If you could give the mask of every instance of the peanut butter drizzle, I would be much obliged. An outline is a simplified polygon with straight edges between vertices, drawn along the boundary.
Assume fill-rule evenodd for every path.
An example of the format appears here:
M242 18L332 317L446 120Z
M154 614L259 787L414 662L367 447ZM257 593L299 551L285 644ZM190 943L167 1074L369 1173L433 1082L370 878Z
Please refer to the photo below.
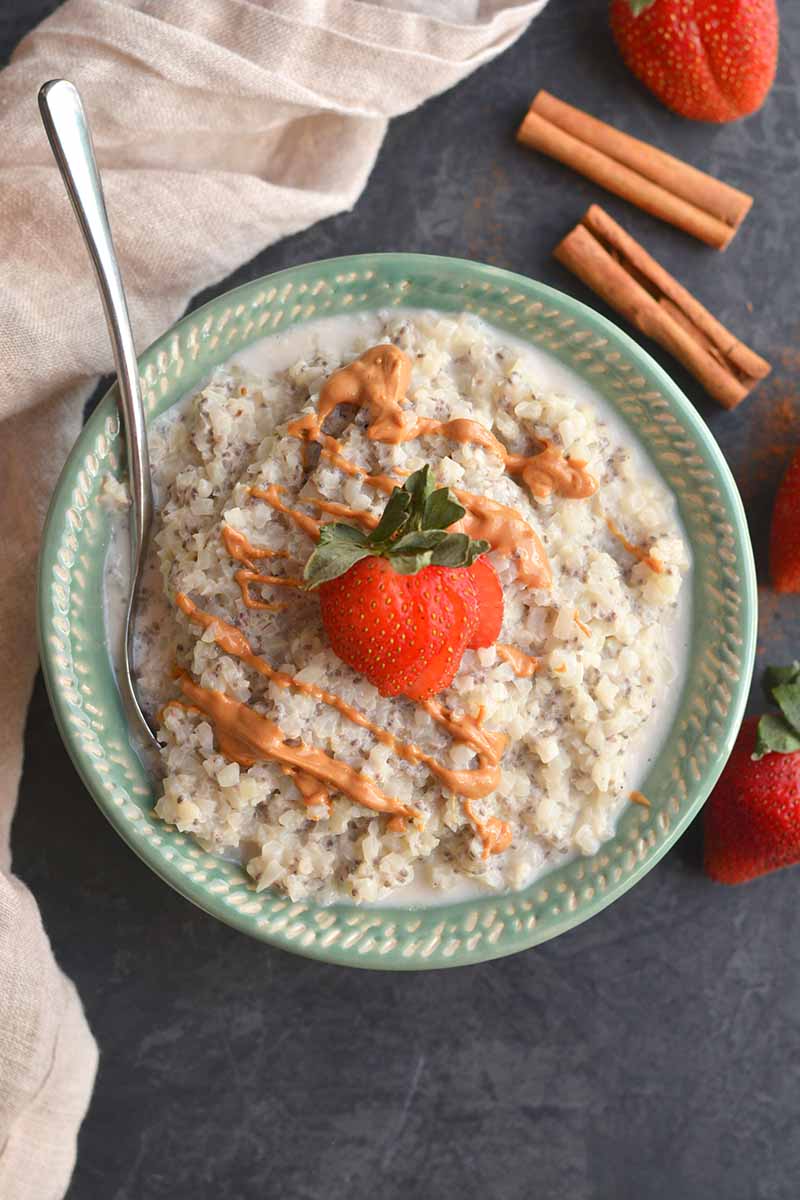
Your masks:
M395 814L405 817L420 817L419 813L382 792L372 780L322 751L304 744L293 746L286 742L278 725L256 712L249 706L232 699L221 692L201 687L184 674L180 681L182 692L212 721L220 752L226 757L248 767L266 758L294 768L326 785L330 785L363 806L377 812Z
M487 540L493 549L509 557L516 556L520 581L529 587L546 588L552 586L552 574L546 552L535 530L514 510L486 497L455 489L451 489L467 511L464 517L450 528L467 533L471 538ZM341 455L339 443L334 438L324 437L322 454L347 475L361 477L367 485L390 494L398 484L386 475L371 475L364 469Z
M552 585L552 574L546 552L535 530L514 510L487 497L451 488L467 512L451 529L466 532L471 538L487 540L493 549L509 557L516 557L520 581L529 587L548 588ZM370 475L366 470L341 455L339 442L324 435L322 454L349 477L361 477L368 486L390 494L398 484L387 475ZM267 501L296 520L312 521L302 514L288 508L273 495L269 496L260 489L250 488L251 494ZM337 515L347 515L361 522L365 514L338 505ZM314 537L318 538L319 523L312 522L315 528Z
M491 499L456 489L450 489L467 511L465 516L451 528L468 533L471 538L487 540L494 550L511 558L516 558L518 579L530 588L549 588L552 584L552 573L545 549L535 530L513 509Z
M336 516L347 518L356 522L366 529L372 530L379 524L379 518L368 511L354 509L342 503L314 498L304 498L303 501L323 512Z
M253 653L249 643L240 631L222 619L202 611L184 593L177 593L176 603L188 618L213 631L215 640L221 648L279 686L294 689L336 709L350 721L370 731L378 741L391 747L396 755L413 764L424 764L449 790L473 798L481 798L496 790L500 781L500 769L497 761L485 753L485 743L475 745L471 738L475 735L468 722L459 726L461 740L473 745L478 755L479 767L472 770L458 771L446 767L411 743L402 742L387 730L377 725L338 696L288 674L275 670L261 657ZM409 815L404 806L400 806L393 811L404 810L402 815ZM310 775L318 772L309 770Z
M245 535L228 525L223 525L221 537L226 549L231 558L243 564L243 568L235 573L234 578L240 589L242 601L250 609L275 612L283 610L288 606L282 602L271 602L255 599L250 592L250 584L302 587L302 580L293 577L265 575L259 573L255 566L255 562L260 559L279 558L289 558L288 552L256 547L251 544Z
M287 551L252 546L246 536L229 525L225 524L222 529L221 537L227 552L232 559L241 563L250 570L256 570L254 561L267 558L286 558L291 557Z
M324 805L330 814L331 804L331 799L327 788L321 781L301 770L290 766L284 766L283 770L286 775L292 777L306 805L311 807ZM189 704L177 699L170 699L159 711L156 718L158 723L162 722L165 712L170 708L179 708L187 712L203 716L207 715L203 709L194 704ZM184 679L185 673L181 671L177 674L179 679ZM240 760L236 761L241 761L242 765L253 765ZM398 818L402 823L402 817Z
M465 813L474 826L483 846L482 858L487 859L489 855L501 853L509 847L513 839L512 831L508 822L496 817L491 817L485 821L481 820L475 812L471 802L468 798L463 805Z
M598 490L597 480L587 471L585 462L567 458L562 451L549 442L545 442L544 449L532 456L506 454L505 461L508 472L513 475L520 475L534 497L541 500L554 493L562 497L572 499L586 499Z
M412 411L400 407L410 382L411 361L400 349L390 344L381 344L368 350L357 359L332 374L321 390L316 412L308 413L287 425L288 435L319 442L325 418L340 404L352 404L367 408L369 419L367 434L370 439L390 444L399 444L430 434L438 435L461 444L470 443L481 446L500 457L511 475L520 475L535 497L543 499L554 493L567 498L584 499L597 491L597 484L582 462L569 460L551 443L545 441L543 450L531 456L511 454L487 427L470 418L455 418L445 422L429 418L415 418Z
M263 575L256 572L244 572L253 576L252 582L258 582L266 585L293 588L301 588L305 585L303 579L299 577L286 576Z
M163 723L164 716L169 708L178 708L190 713L203 715L202 710L193 705L185 703L177 699L170 699L160 708L156 714L156 722L158 726Z
M302 770L284 766L284 773L292 778L307 807L324 806L329 816L332 806L332 801L327 787L316 778ZM393 818L402 821L402 816ZM314 820L320 819L313 816Z
M539 659L529 655L517 647L507 644L496 644L496 650L499 658L509 664L517 676L523 678L530 678L539 668Z
M357 359L333 373L321 390L316 413L309 413L288 425L287 430L291 436L317 440L326 417L340 404L350 404L367 407L369 415L368 435L371 439L395 443L407 440L417 435L409 431L408 414L401 409L401 401L405 396L410 381L411 363L407 356L393 344L382 344L369 349Z
M479 422L469 418L455 418L444 422L428 418L420 418L416 424L416 436L431 434L438 435L460 444L473 444L481 446L495 454L506 463L509 457L506 448L486 426Z
M248 490L251 495L268 503L277 511L289 517L304 532L315 541L319 540L320 523L310 516L288 506L281 500L281 494L286 490L281 486L273 484L266 489L254 486Z
M576 625L586 637L592 637L592 630L580 619L578 610L575 610L573 614L573 620Z
M644 563L657 574L663 573L665 569L663 564L647 550L628 540L610 517L606 517L606 523L610 533L614 536L627 551L640 561Z
M306 805L310 807L324 804L330 813L331 805L330 795L325 785L312 776L294 767L283 766L284 774L292 777ZM168 708L179 708L187 712L207 716L207 712L195 704L186 703L178 699L170 699L159 711L156 719L160 725ZM245 750L238 758L234 752L227 755L245 766L252 766L254 760L246 758ZM185 672L178 672L179 681L185 678Z
M537 499L545 499L553 492L565 498L584 499L597 492L597 483L582 461L569 459L551 443L544 441L544 449L531 456L512 454L487 427L472 419L457 418L446 422L422 419L417 424L418 436L423 433L436 433L460 444L469 443L479 445L500 457L509 475L522 477L523 481Z
M635 790L630 793L630 800L635 803L644 807L649 808L650 806L650 801L642 792Z
M322 523L296 509L290 507L281 500L280 494L284 489L275 484L266 489L253 487L248 490L252 496L265 501L278 511L289 517L304 532L314 540L318 540ZM377 526L379 519L367 511L355 509L341 503L310 497L304 497L300 501L330 514L347 518L370 530ZM303 580L297 579L284 585L303 587ZM262 577L261 582L277 582L280 577Z
M341 444L335 439L327 435L322 435L322 454L345 474L351 477L361 477L370 486L389 495L398 486L397 481L384 474L371 475L363 468L349 460L341 454Z
M234 578L239 587L243 604L253 610L274 612L283 611L288 607L285 602L277 601L270 601L254 598L250 592L250 584L269 583L273 577L263 576L257 572L244 569L240 569L234 573Z
M502 733L491 733L483 728L480 716L475 718L465 714L462 718L454 719L452 715L440 702L431 699L420 702L423 709L439 724L457 740L470 744L488 763L499 763L508 745L508 736Z

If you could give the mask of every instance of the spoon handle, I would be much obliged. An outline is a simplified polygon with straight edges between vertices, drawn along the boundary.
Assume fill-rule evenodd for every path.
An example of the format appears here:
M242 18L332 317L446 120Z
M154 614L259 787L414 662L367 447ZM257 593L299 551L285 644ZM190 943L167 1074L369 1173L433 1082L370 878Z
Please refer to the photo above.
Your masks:
M114 247L88 121L78 91L72 83L62 79L48 82L40 89L38 99L42 119L51 147L85 241L96 274L115 360L125 436L131 505L131 580L126 615L120 681L124 702L130 716L139 727L139 735L152 742L153 737L137 699L132 679L133 620L132 616L153 514L153 500L144 408L140 389L137 359L124 288Z
M152 493L144 410L141 396L136 353L127 304L110 228L89 126L79 93L73 84L65 80L54 80L45 84L39 91L39 107L48 138L88 249L97 278L112 346L118 378L128 457L129 483L132 500L132 547L134 572L143 548L144 537L152 519Z

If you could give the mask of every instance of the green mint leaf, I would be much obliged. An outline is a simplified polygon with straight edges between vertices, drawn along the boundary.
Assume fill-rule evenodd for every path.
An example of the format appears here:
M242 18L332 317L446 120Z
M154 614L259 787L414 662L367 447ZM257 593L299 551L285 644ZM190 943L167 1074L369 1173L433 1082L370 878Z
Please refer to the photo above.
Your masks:
M751 756L753 760L759 760L770 752L783 753L790 753L800 750L800 737L782 717L774 714L767 714L761 717L758 726L755 750Z
M779 684L772 689L773 696L779 707L785 720L800 738L800 682L788 682Z
M487 552L490 547L488 542L481 540L473 540L463 533L447 534L445 539L433 550L430 564L448 567L464 567L469 566L482 554Z
M426 499L422 519L422 528L426 530L439 529L446 529L464 516L466 510L451 495L448 488L441 488L432 492Z
M374 546L388 541L402 530L408 524L408 516L412 501L411 496L401 489L394 489L387 503L378 525L370 534L369 543Z
M444 529L417 531L406 534L393 544L389 552L390 559L394 560L395 555L404 555L420 553L432 550L449 536Z
M773 699L773 689L782 684L790 684L800 681L800 662L795 661L791 665L784 667L766 667L763 678L763 687L768 699Z

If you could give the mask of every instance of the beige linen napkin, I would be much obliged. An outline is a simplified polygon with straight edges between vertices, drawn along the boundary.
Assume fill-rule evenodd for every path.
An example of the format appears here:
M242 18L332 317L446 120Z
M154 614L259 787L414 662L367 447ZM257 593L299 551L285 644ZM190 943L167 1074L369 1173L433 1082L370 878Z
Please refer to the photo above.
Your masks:
M50 77L68 77L80 88L90 116L140 349L181 314L189 298L277 239L354 205L365 185L390 119L452 85L512 43L547 0L227 0L69 0L22 42L0 80L0 547L0 1140L0 1196L5 1200L61 1197L74 1164L75 1137L91 1091L98 1056L74 988L58 971L32 895L10 874L8 836L20 773L25 712L36 664L33 593L35 557L43 513L66 451L79 430L82 406L97 376L113 368L105 328L85 253L38 119L36 91Z

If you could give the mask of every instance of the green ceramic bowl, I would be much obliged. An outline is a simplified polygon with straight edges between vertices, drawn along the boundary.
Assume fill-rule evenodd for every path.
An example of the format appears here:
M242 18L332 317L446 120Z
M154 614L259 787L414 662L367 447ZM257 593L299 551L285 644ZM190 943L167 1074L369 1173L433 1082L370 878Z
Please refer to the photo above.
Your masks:
M404 907L358 908L344 904L326 908L255 890L237 865L206 854L191 839L153 818L154 787L129 745L123 712L103 637L101 592L110 521L97 499L104 473L120 474L121 449L115 387L107 394L86 425L64 469L51 504L41 554L38 606L41 654L48 690L62 737L90 793L124 840L159 876L205 911L244 932L294 953L353 966L389 969L439 968L478 962L529 948L588 919L625 892L658 861L701 807L725 763L741 720L752 673L757 614L754 565L742 505L726 463L706 427L676 385L640 347L601 316L566 295L513 273L465 261L405 253L334 259L290 269L230 291L183 319L148 349L139 360L145 403L151 418L163 412L236 351L271 332L323 316L401 305L471 312L545 350L587 380L622 416L676 496L694 556L692 633L688 678L673 727L643 786L652 808L630 805L612 838L597 854L559 867L522 892L418 909Z

